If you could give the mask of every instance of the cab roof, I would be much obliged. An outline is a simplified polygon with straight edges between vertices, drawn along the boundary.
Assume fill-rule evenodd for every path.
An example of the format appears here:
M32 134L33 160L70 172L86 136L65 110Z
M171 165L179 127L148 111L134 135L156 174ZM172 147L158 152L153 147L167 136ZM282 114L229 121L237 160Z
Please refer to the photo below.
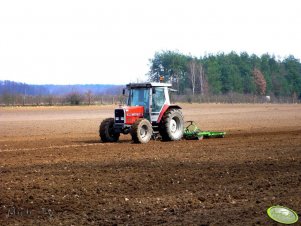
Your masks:
M159 87L172 87L172 85L168 83L155 83L147 82L145 83L130 83L125 86L128 86L126 87L130 89L133 88L144 88Z

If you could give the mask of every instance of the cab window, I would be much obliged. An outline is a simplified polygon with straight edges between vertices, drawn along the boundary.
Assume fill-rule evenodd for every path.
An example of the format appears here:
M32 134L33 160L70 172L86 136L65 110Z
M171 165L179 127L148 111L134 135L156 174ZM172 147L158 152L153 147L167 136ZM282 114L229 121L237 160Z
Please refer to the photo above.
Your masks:
M160 112L165 102L165 98L164 89L163 87L155 87L153 88L152 101L152 112Z
M149 106L149 89L147 88L137 88L135 89L131 89L130 92L128 103L129 106L144 106L146 112L148 110Z

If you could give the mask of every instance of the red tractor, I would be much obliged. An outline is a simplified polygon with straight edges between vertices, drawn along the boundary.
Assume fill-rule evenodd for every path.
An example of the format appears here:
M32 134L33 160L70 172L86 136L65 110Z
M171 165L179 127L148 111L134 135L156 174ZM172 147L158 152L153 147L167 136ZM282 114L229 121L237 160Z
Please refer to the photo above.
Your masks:
M102 142L117 142L121 133L126 134L130 133L134 142L137 143L147 143L152 137L155 138L160 136L163 141L172 141L179 140L183 137L184 127L184 121L180 106L170 104L169 91L171 84L161 83L132 83L127 85L127 106L125 106L115 109L115 113L114 118L108 118L102 121L99 130L99 134ZM123 91L124 95L126 90Z

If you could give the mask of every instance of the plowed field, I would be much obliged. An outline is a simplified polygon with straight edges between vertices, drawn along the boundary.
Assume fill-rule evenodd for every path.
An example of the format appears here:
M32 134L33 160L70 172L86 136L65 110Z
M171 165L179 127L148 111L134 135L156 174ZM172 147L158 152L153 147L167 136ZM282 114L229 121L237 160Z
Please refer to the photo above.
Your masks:
M301 105L237 105L210 104L190 105L182 105L185 120L195 120L203 130L227 131L227 136L222 139L206 139L199 141L186 141L170 142L152 141L145 145L131 143L130 136L121 136L119 143L100 143L98 135L98 127L102 119L113 116L114 106L0 108L0 225L116 225L120 224L141 225L279 225L268 218L265 210L272 205L283 205L293 209L301 216Z

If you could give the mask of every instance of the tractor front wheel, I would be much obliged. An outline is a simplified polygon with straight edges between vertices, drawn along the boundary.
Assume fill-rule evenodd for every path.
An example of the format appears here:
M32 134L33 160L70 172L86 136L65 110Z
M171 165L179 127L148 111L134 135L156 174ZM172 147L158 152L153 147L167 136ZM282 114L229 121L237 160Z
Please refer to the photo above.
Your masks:
M114 128L114 118L108 118L104 120L103 120L101 124L100 125L99 130L99 134L102 142L117 142L119 139L120 133L115 133Z
M172 141L179 140L183 137L184 129L184 118L182 112L178 109L173 108L166 111L163 116L160 123L159 130L162 137L162 140L167 141Z
M153 133L153 131L151 123L146 119L138 119L133 125L131 131L132 141L133 139L134 143L146 143L150 140Z

